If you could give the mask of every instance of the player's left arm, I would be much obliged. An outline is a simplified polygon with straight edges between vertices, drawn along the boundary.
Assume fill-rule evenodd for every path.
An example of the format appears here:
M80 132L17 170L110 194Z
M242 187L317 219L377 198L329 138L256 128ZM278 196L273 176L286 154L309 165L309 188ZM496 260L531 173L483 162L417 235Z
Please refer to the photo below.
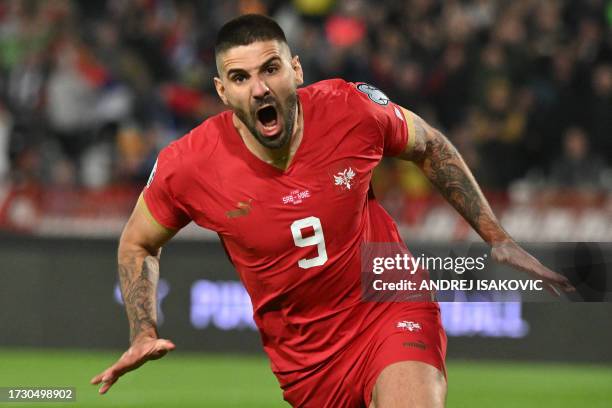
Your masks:
M457 150L445 136L411 111L401 108L408 125L409 136L407 146L398 158L414 162L442 195L492 248L491 255L494 260L526 272L535 278L544 280L554 292L556 287L568 292L574 290L568 279L550 270L518 245L499 223L470 170Z

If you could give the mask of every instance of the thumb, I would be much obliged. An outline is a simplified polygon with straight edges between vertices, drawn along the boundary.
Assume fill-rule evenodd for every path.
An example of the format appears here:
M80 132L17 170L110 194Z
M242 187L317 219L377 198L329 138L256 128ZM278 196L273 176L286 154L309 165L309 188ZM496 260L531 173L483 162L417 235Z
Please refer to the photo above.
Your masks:
M162 357L170 351L174 350L176 347L172 341L165 339L157 339L153 347L149 353L150 359L157 359Z
M157 343L157 348L162 348L167 350L170 351L174 350L176 347L174 343L170 340L166 339L159 339Z

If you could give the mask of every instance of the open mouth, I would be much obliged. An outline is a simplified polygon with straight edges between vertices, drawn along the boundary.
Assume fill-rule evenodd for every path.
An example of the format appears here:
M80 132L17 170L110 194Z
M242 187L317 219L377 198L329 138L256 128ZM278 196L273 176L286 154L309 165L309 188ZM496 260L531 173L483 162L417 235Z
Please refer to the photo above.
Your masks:
M265 136L269 137L276 136L280 131L280 122L278 118L278 114L276 108L270 104L259 109L256 114L260 132Z

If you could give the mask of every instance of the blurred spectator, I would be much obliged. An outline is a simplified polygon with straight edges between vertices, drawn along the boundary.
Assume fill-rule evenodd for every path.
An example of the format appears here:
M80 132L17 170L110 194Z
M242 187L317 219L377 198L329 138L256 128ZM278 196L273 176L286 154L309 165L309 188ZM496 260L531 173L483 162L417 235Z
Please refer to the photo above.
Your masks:
M595 67L592 80L593 94L589 109L590 113L589 121L590 127L594 140L593 144L596 151L605 152L608 156L612 155L612 62Z
M588 137L583 129L576 127L572 127L567 130L563 140L563 154L554 161L551 170L550 175L551 185L563 189L569 189L591 191L599 189L603 187L602 179L605 168L604 163L600 156L590 150Z
M521 145L526 129L527 111L529 107L529 95L513 94L509 81L500 79L489 82L484 106L475 109L472 113L470 120L472 135L475 140L483 168L480 173L482 178L481 182L490 187L494 187L499 189L506 188L512 180L522 175L526 165L521 154Z
M48 79L46 92L47 98L46 111L50 130L57 139L67 157L76 163L87 142L86 138L93 128L94 114L94 109L96 98L96 87L98 79L88 78L83 71L78 69L79 50L71 38L57 50L54 67L51 71Z
M441 128L456 143L486 189L504 189L529 171L567 168L557 164L578 154L580 142L562 142L569 125L578 124L589 136L584 144L600 154L601 165L612 166L612 0L569 1L411 0L296 0L289 2L274 0L189 1L185 0L57 0L50 2L15 0L0 0L0 178L67 189L76 187L99 188L123 184L142 185L159 149L222 108L211 82L216 73L213 46L217 29L228 19L245 12L270 13L285 28L293 49L300 57L308 84L331 76L374 83L395 100ZM391 166L386 174L396 174L400 184L393 197L404 193L416 198L428 194L411 170ZM573 161L571 173L591 171L589 166Z

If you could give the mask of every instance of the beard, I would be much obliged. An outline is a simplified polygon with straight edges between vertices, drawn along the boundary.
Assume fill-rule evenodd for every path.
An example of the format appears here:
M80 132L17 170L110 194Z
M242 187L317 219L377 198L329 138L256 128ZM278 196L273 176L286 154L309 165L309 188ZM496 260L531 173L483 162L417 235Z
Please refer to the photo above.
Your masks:
M297 101L298 103L297 93L293 92L281 103L277 102L275 98L270 95L264 98L254 106L251 107L251 111L247 113L246 111L237 108L233 110L237 116L245 125L258 142L265 147L271 149L279 149L285 146L290 140L294 130ZM280 132L275 136L266 136L261 133L257 127L257 123L258 119L257 112L259 108L266 105L273 106L277 114L282 120L282 126Z

